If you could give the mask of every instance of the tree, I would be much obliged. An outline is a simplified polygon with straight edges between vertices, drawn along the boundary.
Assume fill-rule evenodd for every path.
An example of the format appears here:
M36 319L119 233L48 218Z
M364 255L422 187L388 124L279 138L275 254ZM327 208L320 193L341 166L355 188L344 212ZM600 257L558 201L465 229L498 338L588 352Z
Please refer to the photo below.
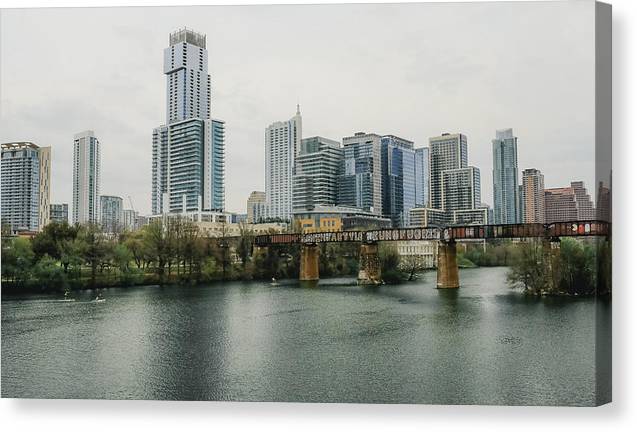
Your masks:
M514 253L512 259L512 263L507 278L509 282L512 286L522 286L525 292L537 295L541 294L549 288L550 282L550 267L549 257L545 256L544 246L542 240L531 240L531 241L519 244Z
M239 233L240 237L238 243L236 251L239 258L241 262L243 271L245 276L245 271L251 257L253 244L254 240L254 233L252 229L244 222L239 223Z
M163 221L158 219L143 227L143 237L144 248L148 256L155 263L155 272L158 277L159 284L165 283L165 269L170 257L171 246L169 244L171 240L167 230Z
M400 257L396 245L392 243L381 243L379 247L379 255L381 274L384 281L388 283L399 283L404 277L400 268Z
M95 288L96 284L97 268L103 263L108 251L108 247L106 244L105 238L98 224L92 223L81 226L78 234L79 246L85 261L91 270L91 287Z
M24 286L28 281L30 277L35 256L32 249L31 242L29 239L17 237L12 239L3 239L2 244L2 278L13 283L17 286Z
M64 248L77 237L79 227L71 226L66 222L52 222L43 228L44 229L32 238L33 250L37 259L46 255L57 260L61 259L64 252ZM67 266L64 271L68 271Z

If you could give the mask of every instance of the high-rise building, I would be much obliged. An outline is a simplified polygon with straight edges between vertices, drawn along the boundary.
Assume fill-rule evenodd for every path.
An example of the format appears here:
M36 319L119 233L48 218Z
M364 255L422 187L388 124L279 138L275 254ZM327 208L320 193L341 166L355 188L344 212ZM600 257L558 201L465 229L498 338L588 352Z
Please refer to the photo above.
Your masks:
M537 169L532 168L523 170L522 179L523 215L522 223L545 223L545 205L544 178L543 174Z
M302 134L302 119L298 104L296 114L288 121L275 122L265 129L265 189L267 205L268 217L273 219L290 220L292 213L293 180L295 160L300 151Z
M453 170L467 167L468 160L467 149L467 139L465 135L459 133L455 134L444 133L440 136L429 138L429 170L430 174L429 195L430 206L435 209L443 209L442 173L446 170Z
M325 206L334 206L337 201L337 179L343 164L343 152L339 142L318 136L302 139L300 152L296 158L294 171L293 186L293 210L310 210L318 205Z
M98 210L99 206L100 182L101 171L100 154L100 144L92 130L88 130L75 135L74 140L73 190L73 203L72 210L73 214L72 223L97 223L99 218Z
M261 222L267 218L266 200L266 196L265 192L261 191L253 191L248 198L247 203L247 222L252 224Z
M138 212L132 209L124 209L122 213L122 226L125 230L130 231L135 231L138 227Z
M545 223L564 222L582 220L595 220L595 211L591 200L582 181L571 182L569 187L545 189Z
M167 93L166 124L153 129L152 172L152 214L208 210L222 210L225 206L225 125L223 121L210 118L211 87L207 61L206 39L205 35L184 28L169 35L169 47L164 50L164 73L166 77Z
M478 168L471 166L468 167L442 171L442 200L443 210L451 213L457 210L465 210L476 209L480 207L481 201L480 172Z
M393 135L381 136L381 163L382 185L382 209L384 217L391 219L393 227L403 227L409 225L409 211L416 206L417 199L416 192L416 155L413 142Z
M50 205L50 221L60 223L69 223L69 218L68 203L62 203L58 204L54 203Z
M51 158L50 147L40 147L30 142L14 142L1 145L1 222L10 224L13 231L34 231L41 230L49 221L50 183Z
M343 172L338 179L338 205L358 208L376 215L382 215L382 187L381 136L371 133L358 132L353 136L343 138L344 168Z
M596 219L599 220L609 222L611 221L611 209L612 211L611 193L610 188L604 185L604 183L600 181L598 185L597 197L596 202Z
M492 140L493 158L493 178L494 216L496 224L510 224L517 223L521 220L518 216L518 173L517 150L517 137L514 136L512 129L496 130L496 138Z
M416 207L425 207L429 205L429 147L424 147L415 149L416 155L415 175L416 181Z
M208 52L206 48L206 36L185 28L171 33L169 37L169 47L164 49L164 73L167 77L166 84L166 120L168 124L192 118L209 119L210 115L211 85L208 70Z
M123 220L123 198L116 196L101 195L100 198L100 223L104 232L111 233L116 233L121 232L124 227Z

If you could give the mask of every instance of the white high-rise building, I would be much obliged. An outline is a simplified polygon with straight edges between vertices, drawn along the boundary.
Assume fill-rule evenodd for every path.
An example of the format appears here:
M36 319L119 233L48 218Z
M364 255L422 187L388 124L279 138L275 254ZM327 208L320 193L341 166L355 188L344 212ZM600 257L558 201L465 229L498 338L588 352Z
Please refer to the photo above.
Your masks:
M164 50L164 73L167 77L166 86L166 106L167 110L166 119L168 124L192 118L210 119L210 76L208 72L208 53L206 47L206 36L185 28L170 34L169 39L170 46Z
M211 87L207 61L206 36L188 29L182 29L170 34L169 47L164 50L164 73L166 77L166 124L153 129L152 172L152 214L208 210L222 210L225 206L225 121L210 119Z
M75 135L74 140L73 186L73 211L72 223L97 223L99 218L100 174L100 144L92 130L88 130Z
M265 187L268 218L276 218L290 221L292 213L292 195L295 158L300 152L302 132L302 120L298 104L297 111L294 117L287 121L273 123L265 129Z

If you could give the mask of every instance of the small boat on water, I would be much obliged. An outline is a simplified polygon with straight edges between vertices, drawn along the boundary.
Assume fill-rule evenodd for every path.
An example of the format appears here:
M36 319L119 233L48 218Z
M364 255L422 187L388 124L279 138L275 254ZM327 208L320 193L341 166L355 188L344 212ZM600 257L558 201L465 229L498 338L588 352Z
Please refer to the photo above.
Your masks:
M272 286L277 286L279 285L276 279L273 277L270 284Z

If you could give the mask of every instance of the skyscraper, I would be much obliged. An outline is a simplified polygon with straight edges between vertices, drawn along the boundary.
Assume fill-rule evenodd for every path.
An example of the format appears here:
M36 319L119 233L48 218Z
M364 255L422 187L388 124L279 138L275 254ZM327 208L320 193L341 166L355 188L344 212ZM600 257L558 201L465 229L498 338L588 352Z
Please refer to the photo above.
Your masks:
M123 213L123 198L116 196L101 195L100 198L100 223L104 232L111 233L118 233L124 228Z
M429 147L424 147L415 149L416 155L415 175L416 179L416 207L425 207L429 205Z
M520 222L518 204L518 173L517 150L517 137L514 136L512 129L496 130L496 138L492 140L493 158L493 172L494 222L497 224L511 224Z
M523 170L522 179L522 188L524 213L522 223L544 223L545 219L545 204L544 181L544 176L539 170L531 168Z
M211 95L210 76L208 72L208 52L206 48L206 36L185 28L171 33L169 37L169 47L164 49L164 73L167 77L166 84L166 120L168 124L192 118L210 119L210 103Z
M435 209L443 209L442 172L446 170L453 170L461 168L466 168L468 159L467 150L467 139L465 135L444 133L440 136L429 138L430 147L429 154L429 167L430 177L429 194L430 206Z
M443 208L446 212L451 213L458 210L467 210L479 208L481 203L480 173L478 168L471 166L468 167L450 170L444 170L442 173L442 200Z
M382 187L381 136L371 133L358 132L353 136L343 138L344 170L338 180L338 204L340 205L359 208L377 215L382 215Z
M301 148L295 162L293 185L293 210L310 210L319 205L324 206L334 206L337 201L337 179L343 164L343 153L340 142L317 136L318 137L304 138L301 142Z
M88 130L75 135L74 140L73 188L73 214L72 223L97 223L99 218L98 212L99 206L100 182L101 169L100 158L100 144L92 130Z
M13 231L34 231L41 230L49 221L50 183L51 157L50 147L40 147L30 142L15 142L2 144L1 149L1 200L0 205L2 222L10 224Z
M409 211L416 206L416 155L413 142L393 135L385 135L381 139L382 202L383 216L392 220L392 226L401 227L409 225Z
M153 129L152 174L152 214L202 210L222 210L225 206L225 125L223 121L210 118L211 85L207 62L206 36L187 29L181 29L169 35L169 47L164 50L164 73L166 77L166 124Z
M293 180L295 160L300 151L302 134L302 120L298 104L296 114L288 121L275 122L265 129L265 188L268 217L284 220L290 220L292 213Z

